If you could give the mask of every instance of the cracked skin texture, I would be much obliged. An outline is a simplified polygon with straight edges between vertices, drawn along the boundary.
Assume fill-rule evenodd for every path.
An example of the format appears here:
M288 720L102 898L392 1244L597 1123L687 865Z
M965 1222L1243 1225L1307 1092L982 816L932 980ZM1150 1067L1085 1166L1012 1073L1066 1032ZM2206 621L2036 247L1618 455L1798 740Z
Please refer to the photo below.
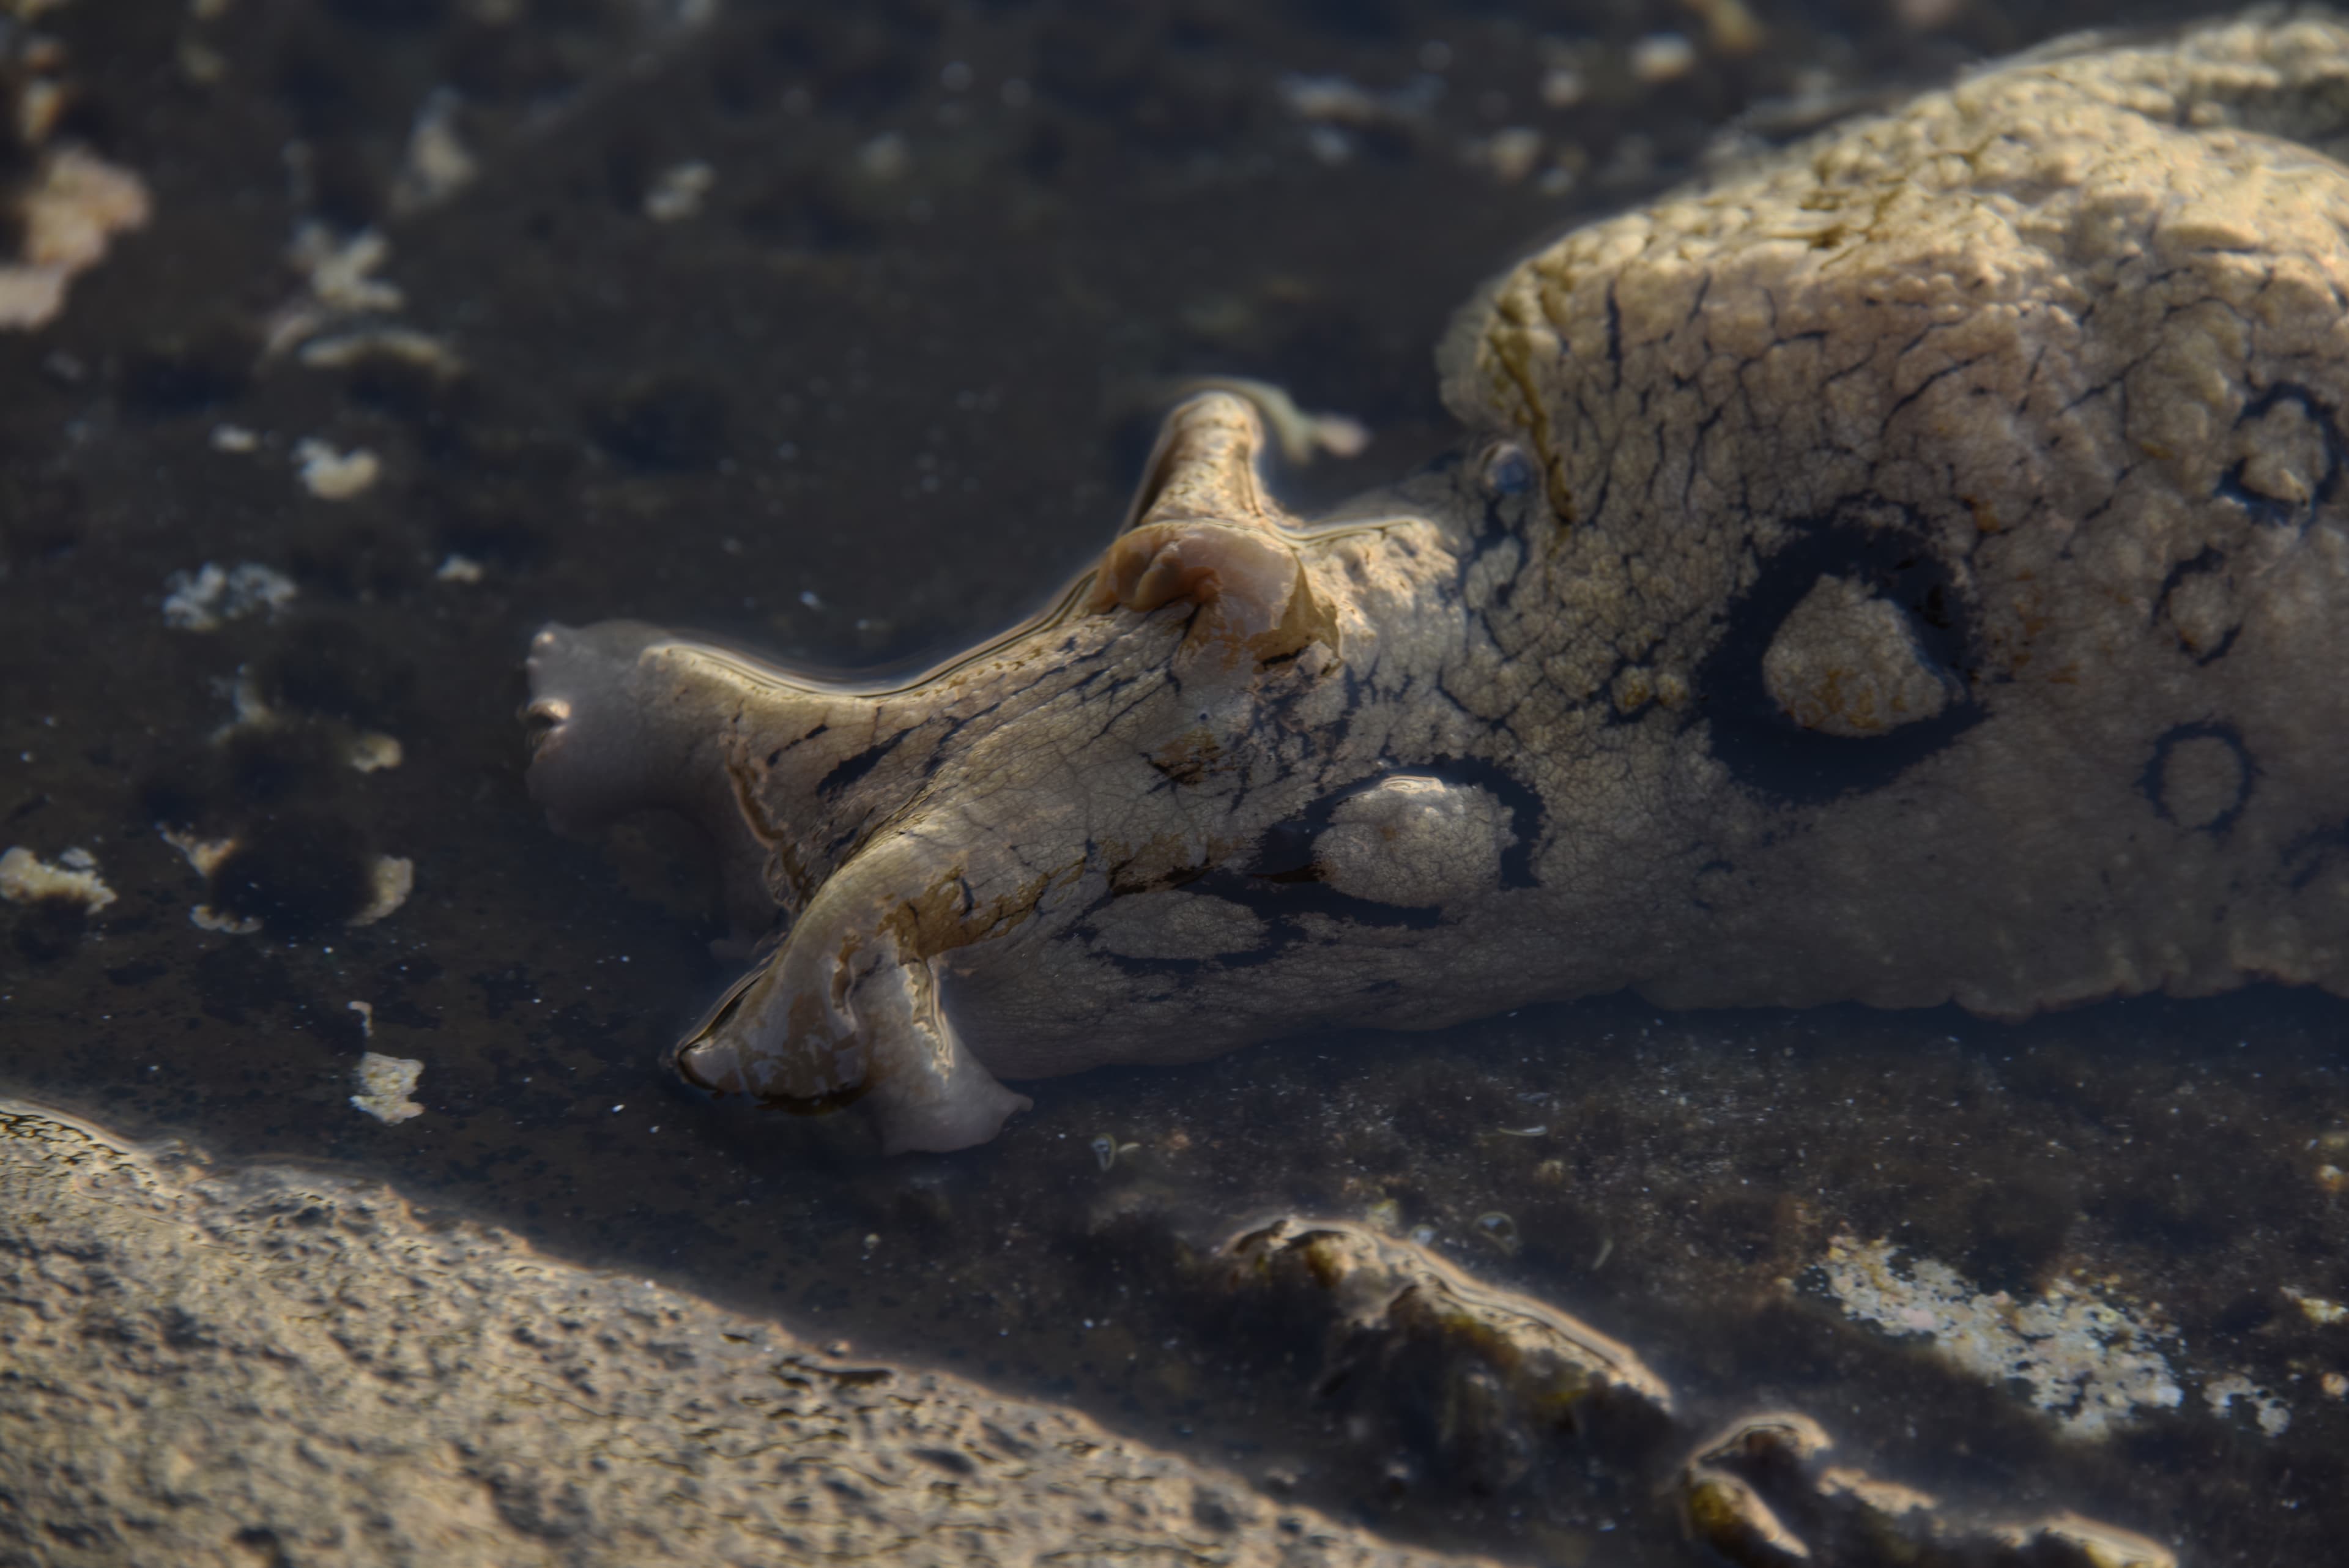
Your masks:
M1030 623L904 688L828 687L712 645L626 623L545 630L533 648L534 791L566 828L647 805L684 810L718 838L738 919L771 934L753 971L687 1041L679 1063L698 1082L806 1106L864 1103L890 1147L948 1148L988 1138L1023 1102L997 1082L1120 1062L1187 1061L1321 1022L1426 1028L1526 1002L1633 987L1664 1005L1955 1002L1993 1016L2147 990L2203 994L2263 977L2349 992L2349 521L2342 493L2349 375L2349 28L2266 16L2130 48L2078 42L2024 57L1564 237L1499 278L1465 309L1441 353L1446 399L1471 432L1451 460L1309 523L1286 514L1261 482L1262 419L1240 398L1212 393L1171 414L1128 521L1101 566Z

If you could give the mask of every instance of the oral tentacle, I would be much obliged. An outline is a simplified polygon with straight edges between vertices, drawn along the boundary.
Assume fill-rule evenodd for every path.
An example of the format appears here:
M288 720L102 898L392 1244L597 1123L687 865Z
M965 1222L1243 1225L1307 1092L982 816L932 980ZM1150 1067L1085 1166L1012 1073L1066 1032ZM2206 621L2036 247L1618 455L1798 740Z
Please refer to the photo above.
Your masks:
M828 879L767 961L743 979L678 1047L677 1066L691 1081L721 1092L739 1092L798 1109L821 1110L863 1101L876 1119L886 1148L943 1151L987 1140L1028 1100L1003 1088L966 1048L942 1002L937 965L946 955L1026 919L1042 888L973 867L974 855L953 852L916 826L894 832L863 850Z

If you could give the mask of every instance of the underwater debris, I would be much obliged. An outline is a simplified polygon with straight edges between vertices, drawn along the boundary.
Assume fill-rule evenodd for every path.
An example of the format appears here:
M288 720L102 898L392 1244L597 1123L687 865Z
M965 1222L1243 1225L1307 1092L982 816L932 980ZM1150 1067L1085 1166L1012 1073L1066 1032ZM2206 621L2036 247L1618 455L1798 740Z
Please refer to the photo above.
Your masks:
M1483 1241L1505 1255L1515 1255L1520 1245L1520 1234L1515 1220L1506 1212L1495 1210L1479 1214L1473 1222L1473 1231Z
M350 1105L380 1121L393 1125L422 1114L424 1107L409 1097L413 1092L425 1064L419 1060L401 1058L369 1051L364 1054L353 1075L361 1091L349 1096ZM372 1033L371 1011L362 1015L367 1033Z
M414 888L414 865L409 858L378 855L369 867L369 900L345 923L356 929L374 924L395 913L407 900Z
M157 829L160 836L182 856L189 867L201 877L211 878L222 863L239 846L236 838L202 839L192 833L181 831L158 823Z
M414 119L403 163L390 192L391 211L404 216L446 201L471 182L479 171L479 161L462 140L457 120L463 102L457 91L442 86L429 93Z
M353 770L365 774L398 767L404 759L404 749L397 738L378 732L365 732L352 737L345 750L345 760Z
M78 146L63 146L43 153L30 184L16 199L17 215L23 236L19 261L0 265L0 328L29 329L47 324L62 308L70 279L101 261L114 235L145 225L152 208L146 186L137 174Z
M274 616L297 597L298 587L289 577L262 564L246 562L228 570L208 561L193 573L175 572L167 579L162 611L166 625L177 630L212 631L227 622L262 612Z
M716 171L709 163L697 160L682 162L660 171L645 193L642 205L646 215L656 223L669 223L691 218L699 213L704 199L716 182Z
M1498 183L1506 186L1520 183L1537 167L1543 150L1542 132L1528 127L1508 127L1496 131L1488 137L1467 143L1464 150L1464 161L1487 170Z
M302 365L312 369L345 369L374 362L409 366L444 382L464 373L463 360L440 338L410 327L371 324L329 337L316 337L304 343L296 358Z
M405 296L398 286L373 275L390 256L390 244L379 231L369 228L339 239L326 224L313 221L299 225L285 258L304 279L303 290L273 313L265 328L265 355L274 357L298 346L334 325L356 316L396 312L405 305Z
M55 863L45 860L31 850L18 845L0 855L0 898L14 903L34 904L53 900L78 906L85 915L94 915L117 901L118 896L99 875L96 859L88 850L77 847L66 850Z
M2349 1319L2349 1307L2332 1300L2288 1288L2282 1293L2293 1302L2310 1321L2320 1325L2331 1325Z
M2101 1438L2146 1410L2176 1408L2185 1397L2178 1379L2158 1345L2168 1334L2158 1317L2138 1308L2136 1314L2076 1282L2060 1280L2037 1298L2019 1301L2005 1292L1982 1293L1944 1263L1907 1256L1887 1241L1866 1242L1843 1235L1833 1240L1820 1266L1828 1293L1854 1318L1900 1334L1923 1334L1941 1359L1992 1383L2018 1382L2028 1387L2032 1405L2054 1417L2067 1436Z
M1661 33L1640 37L1630 49L1628 64L1632 78L1643 85L1655 86L1683 77L1698 64L1695 46L1682 33Z
M2232 1374L2209 1382L2201 1392L2213 1412L2225 1416L2239 1403L2250 1413L2261 1432L2270 1437L2280 1436L2291 1427L2291 1412L2282 1400L2240 1374Z
M295 446L294 457L301 481L309 493L322 500L337 502L351 499L371 487L381 472L381 463L375 453L363 446L341 452L325 441L306 437Z

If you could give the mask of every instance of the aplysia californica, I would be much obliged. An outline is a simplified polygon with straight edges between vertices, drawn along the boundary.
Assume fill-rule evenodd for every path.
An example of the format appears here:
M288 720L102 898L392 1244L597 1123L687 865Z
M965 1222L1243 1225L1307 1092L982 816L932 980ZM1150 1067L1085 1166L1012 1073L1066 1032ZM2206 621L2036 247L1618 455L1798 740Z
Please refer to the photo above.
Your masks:
M2203 994L2262 976L2349 992L2349 26L2266 16L2137 47L2058 47L1841 128L1557 241L1500 278L1467 307L1440 355L1446 400L1471 430L1454 459L1309 523L1285 514L1260 477L1263 423L1244 398L1211 393L1170 415L1123 532L1047 612L908 685L824 685L730 649L625 621L540 632L531 656L533 791L565 828L654 805L692 815L719 839L738 918L776 934L678 1054L691 1080L808 1108L862 1100L892 1149L947 1149L988 1139L1024 1100L998 1083L1111 1064L1192 1061L1317 1022L1429 1027L1527 1001L1632 988L1666 1005L1956 1002L1992 1015L2146 990Z

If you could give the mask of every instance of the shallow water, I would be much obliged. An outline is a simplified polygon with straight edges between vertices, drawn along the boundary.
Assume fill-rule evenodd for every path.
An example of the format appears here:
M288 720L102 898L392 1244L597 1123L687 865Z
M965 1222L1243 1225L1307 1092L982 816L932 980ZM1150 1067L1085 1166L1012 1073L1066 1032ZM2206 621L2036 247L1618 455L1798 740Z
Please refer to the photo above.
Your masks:
M1425 1036L1316 1035L1182 1070L1107 1071L1028 1086L1038 1106L980 1150L879 1162L859 1127L710 1103L660 1063L732 971L694 846L657 822L583 844L553 836L522 788L520 654L536 625L620 615L704 629L831 668L905 667L1000 626L1049 594L1114 527L1169 379L1211 371L1260 376L1371 428L1369 452L1292 477L1301 504L1404 472L1446 441L1428 351L1471 286L1539 236L1666 184L1741 112L1937 80L1968 58L2145 8L1966 5L1926 29L1875 6L1756 6L1767 42L1728 57L1682 5L528 5L243 2L207 20L175 0L85 2L49 16L80 92L68 126L150 183L156 217L76 284L58 321L0 339L0 846L89 849L119 900L84 924L41 907L0 909L0 1087L218 1152L347 1163L573 1255L651 1273L881 1355L935 1359L1230 1465L1257 1482L1415 1538L1540 1562L1687 1560L1631 1461L1568 1443L1534 1484L1492 1490L1419 1452L1367 1451L1316 1386L1311 1355L1185 1294L1174 1259L1271 1211L1392 1216L1486 1278L1532 1292L1630 1342L1701 1410L1798 1406L1882 1473L2014 1511L2071 1507L2176 1544L2190 1563L2326 1561L2342 1525L2349 1335L2289 1294L2349 1300L2336 1167L2349 1147L2340 1002L2287 992L2108 1005L2006 1027L1951 1012L1662 1014L1623 998L1532 1011ZM1836 1237L1886 1241L2022 1300L2077 1274L2147 1324L2187 1394L2095 1442L1839 1307L1820 1266ZM338 368L265 348L305 290L286 244L306 221L382 231L398 304L324 325L313 345L372 321L424 333L462 366L388 357ZM1658 29L1688 29L1699 61L1668 86L1595 72L1579 104L1544 103L1543 35L1620 47ZM211 562L283 573L292 601L200 632L166 625L167 579ZM1282 107L1282 73L1331 73L1418 105L1332 143ZM420 105L450 86L473 176L425 201L410 144ZM383 1126L347 1104L362 1050L421 1060L420 1117ZM377 454L381 477L346 500L305 491L294 449L305 438ZM410 859L415 890L388 919L353 929L376 857ZM1486 138L1521 125L1570 179L1502 178ZM655 219L646 192L693 162L712 171L697 213ZM207 880L158 829L242 846ZM361 774L344 753L364 733L397 739L399 765ZM200 929L200 903L260 929ZM2212 1408L2231 1376L2260 1392Z

